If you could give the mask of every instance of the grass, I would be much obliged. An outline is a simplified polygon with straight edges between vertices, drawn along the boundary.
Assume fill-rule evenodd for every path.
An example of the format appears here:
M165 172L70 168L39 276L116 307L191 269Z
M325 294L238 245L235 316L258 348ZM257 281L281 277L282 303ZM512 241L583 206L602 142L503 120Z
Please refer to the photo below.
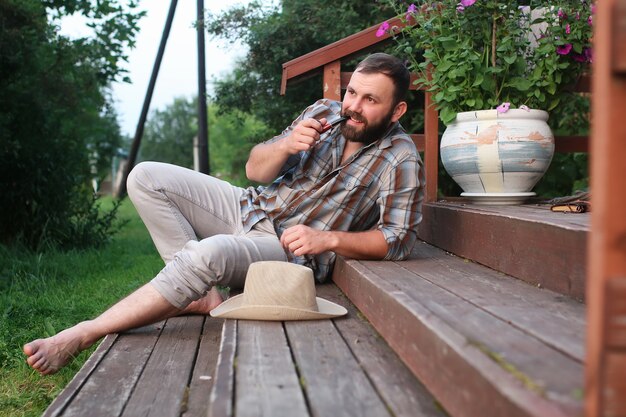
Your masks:
M93 318L118 300L146 282L164 266L144 226L130 202L126 199L120 208L118 218L129 221L114 237L112 242L102 248L79 251L61 252L52 250L39 254L33 254L19 248L0 246L0 416L39 416L72 378L96 347L82 353L71 364L55 375L41 376L26 365L22 349L23 344L34 339L48 336L85 319ZM111 205L111 201L104 200L103 206Z

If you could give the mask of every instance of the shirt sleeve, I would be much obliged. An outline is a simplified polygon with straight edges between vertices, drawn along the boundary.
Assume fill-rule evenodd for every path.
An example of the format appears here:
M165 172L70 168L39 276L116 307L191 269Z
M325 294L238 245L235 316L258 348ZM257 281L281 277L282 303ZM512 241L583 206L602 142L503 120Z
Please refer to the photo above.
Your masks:
M289 135L300 121L310 118L319 119L325 117L327 118L334 114L339 114L341 111L341 103L337 101L326 99L320 99L308 107L280 134L264 142L265 143L273 143ZM279 172L279 177L292 170L301 160L303 152L301 152L289 157Z
M380 216L378 229L382 232L388 244L388 251L384 260L404 260L409 256L417 238L417 226L422 219L422 204L424 197L424 189L425 181L422 163L417 155L411 155L403 160L392 169L383 184L378 199L380 210Z

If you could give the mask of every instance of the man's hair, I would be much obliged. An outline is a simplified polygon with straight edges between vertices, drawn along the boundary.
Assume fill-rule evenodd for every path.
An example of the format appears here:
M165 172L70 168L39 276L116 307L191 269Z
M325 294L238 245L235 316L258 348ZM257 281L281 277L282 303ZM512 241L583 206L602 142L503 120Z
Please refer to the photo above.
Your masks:
M394 101L393 106L397 105L399 102L404 101L409 88L410 78L410 74L405 64L399 59L391 55L384 53L375 53L370 55L357 65L356 71L366 74L382 73L392 79L395 90L393 96Z

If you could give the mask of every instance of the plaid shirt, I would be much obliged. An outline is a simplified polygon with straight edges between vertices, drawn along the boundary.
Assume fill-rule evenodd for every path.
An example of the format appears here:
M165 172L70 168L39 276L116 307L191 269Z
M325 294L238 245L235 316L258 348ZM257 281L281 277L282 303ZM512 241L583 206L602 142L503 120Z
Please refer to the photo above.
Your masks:
M249 187L241 200L242 217L245 230L249 231L258 221L268 217L272 221L279 237L289 227L301 224L320 230L351 231L367 231L375 227L382 232L388 245L387 260L402 260L408 256L417 239L416 227L422 218L421 210L424 186L424 177L421 160L412 141L397 121L387 131L381 139L358 150L345 163L341 164L342 155L346 142L337 126L322 134L320 140L310 151L292 155L284 165L278 178L268 187ZM341 103L324 99L307 108L282 134L270 139L267 143L276 141L288 135L301 120L311 117L332 119L338 116L341 110ZM322 282L329 278L336 256L333 252L326 252L315 256L307 255L299 257L287 252L289 261L313 268L316 280Z

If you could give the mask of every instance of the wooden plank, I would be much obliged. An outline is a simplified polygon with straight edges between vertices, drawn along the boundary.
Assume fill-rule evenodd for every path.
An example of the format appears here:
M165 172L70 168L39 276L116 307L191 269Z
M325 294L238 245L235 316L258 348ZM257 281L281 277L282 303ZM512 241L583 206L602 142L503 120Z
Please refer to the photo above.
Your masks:
M469 343L475 343L489 357L497 361L506 371L510 371L530 388L535 390L565 409L575 410L581 407L579 400L571 397L572 393L582 392L583 382L583 366L580 361L571 358L519 330L506 321L487 313L472 303L441 288L422 278L426 274L431 277L441 274L439 265L429 265L422 263L410 271L402 267L404 263L386 262L362 262L363 265L377 275L392 283L400 290L421 304L467 339ZM508 303L504 295L498 300L502 303ZM544 320L549 320L550 316L544 315Z
M446 413L437 405L435 400L422 384L402 362L398 356L363 317L353 304L349 302L346 298L333 283L317 286L317 294L321 297L346 307L348 311L347 319L335 320L334 323L371 382L391 412L396 417L445 417Z
M309 416L303 392L291 355L284 330L281 322L267 322L240 320L238 324L237 347L236 386L235 415L239 417L290 417Z
M585 393L587 417L610 416L613 409L625 414L626 406L626 396L624 392L624 366L617 366L621 372L616 374L610 367L616 353L606 345L607 333L615 317L610 317L605 309L607 285L611 280L626 276L626 197L625 188L626 168L626 125L623 120L626 109L626 81L618 63L625 57L623 36L626 32L626 2L622 0L604 0L598 5L594 20L594 46L592 110L593 115L590 170L593 209L591 213L592 230L588 248L589 266L587 294L588 305L587 368ZM616 393L612 403L607 403L605 395L610 392ZM626 299L622 298L621 303L626 305Z
M200 344L192 378L189 385L189 395L183 417L206 417L209 405L208 401L213 385L219 352L221 337L221 333L224 323L224 319L206 317L203 328Z
M550 205L546 204L531 204L508 206L493 206L472 204L470 200L464 198L454 199L445 198L447 199L436 202L438 206L446 207L474 213L486 213L499 216L516 221L530 221L578 231L588 232L590 229L590 213L570 213L554 212L550 211Z
M441 288L469 302L551 347L567 355L580 363L584 362L585 352L585 306L562 295L546 290L539 290L519 280L505 276L498 272L448 254L423 242L418 242L409 260L398 264L404 269L411 271Z
M300 375L303 384L305 388L309 406L312 416L330 416L337 417L346 416L375 417L390 416L390 413L331 321L327 320L286 322L285 326L290 344Z
M522 381L487 355L477 341L469 340L406 292L390 283L390 275L386 271L383 279L363 266L363 261L346 261L340 258L335 267L333 279L370 321L409 367L425 384L451 415L463 417L481 415L488 409L490 416L578 416L580 409L557 405L526 387ZM428 295L421 295L425 300Z
M143 327L120 334L113 345L85 383L70 405L63 413L63 417L80 416L120 416L143 371L161 331L162 322L157 324Z
M474 211L433 203L423 205L423 220L417 229L420 239L462 257L467 258L535 285L555 291L578 300L583 300L585 296L585 284L587 231L568 229L544 223Z
M615 350L626 350L626 278L614 278L607 281L606 285L605 306L605 313L607 325L606 334L606 345L608 349Z
M412 139L418 151L419 152L423 152L425 149L425 135L423 134L409 134Z
M341 82L340 78L341 70L341 62L338 60L324 65L323 76L323 97L332 100L341 101Z
M218 359L213 386L209 400L209 404L208 417L229 417L233 416L234 387L234 367L236 350L237 324L237 320L225 320L223 327Z
M204 316L179 316L167 320L150 358L122 414L124 416L179 416L186 400L187 387L197 352Z
M58 417L63 411L71 402L87 380L114 344L118 336L117 334L112 334L106 336L94 352L85 363L80 370L67 385L44 412L42 417Z
M615 75L624 76L626 75L626 48L623 47L626 45L626 1L622 0L616 2L613 6L615 10L612 16L613 20L612 25L612 39L611 62L611 70ZM608 4L607 7L611 7Z
M295 78L319 69L328 63L352 56L356 53L364 53L368 48L386 41L390 40L391 35L387 34L377 38L375 34L381 24L378 24L333 43L289 61L283 64L283 76L281 82L281 95L285 94L288 81ZM400 27L405 25L400 18L394 18L389 20L390 25Z
M589 138L586 136L555 136L555 152L564 153L581 152L585 153L589 152Z
M425 130L425 146L424 163L426 178L426 183L425 202L433 202L437 201L438 183L439 142L438 128L439 124L438 112L432 99L432 93L425 92L425 118L424 122Z
M626 416L626 402L623 397L626 392L626 301L626 278L613 278L607 282L605 318L607 322L606 331L606 358L605 373L603 382L606 387L602 392L604 408L604 414L608 416Z
M603 408L604 416L617 417L626 416L626 401L624 401L624 393L626 393L626 352L609 351L606 355L605 380L602 381L606 388L602 392Z

